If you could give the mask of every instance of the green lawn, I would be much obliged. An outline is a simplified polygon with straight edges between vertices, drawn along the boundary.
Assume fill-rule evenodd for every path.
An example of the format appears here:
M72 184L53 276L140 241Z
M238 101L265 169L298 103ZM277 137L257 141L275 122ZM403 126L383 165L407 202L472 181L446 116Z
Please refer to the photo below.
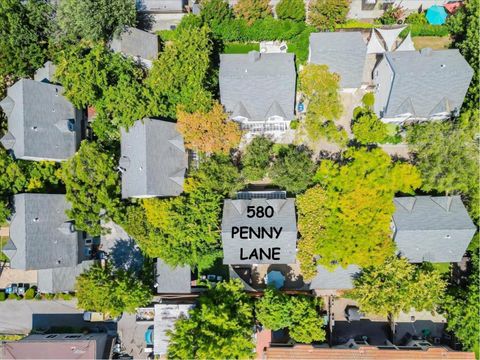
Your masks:
M224 48L224 52L222 53L229 54L245 54L253 50L259 51L260 50L259 43L247 43L235 42L231 42L229 43L225 43Z

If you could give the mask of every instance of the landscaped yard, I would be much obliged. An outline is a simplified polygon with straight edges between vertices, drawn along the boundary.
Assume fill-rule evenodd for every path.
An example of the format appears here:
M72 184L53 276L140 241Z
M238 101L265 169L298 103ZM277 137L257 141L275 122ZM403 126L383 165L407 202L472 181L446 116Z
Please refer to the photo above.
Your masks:
M248 43L232 42L230 43L226 43L224 47L224 53L227 54L244 54L249 52L253 50L259 51L259 43Z
M449 48L452 41L450 36L445 36L441 37L435 36L420 36L416 37L412 38L416 49L419 50L423 48L431 48L435 50L445 49Z
M0 261L9 261L9 260L3 252L1 251L5 245L8 241L8 237L0 237Z

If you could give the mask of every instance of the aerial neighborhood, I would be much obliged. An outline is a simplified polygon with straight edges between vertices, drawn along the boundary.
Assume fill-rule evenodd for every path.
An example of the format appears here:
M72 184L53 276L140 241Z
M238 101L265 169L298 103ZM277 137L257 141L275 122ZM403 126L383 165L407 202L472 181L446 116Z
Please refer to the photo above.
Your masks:
M479 180L479 0L0 0L0 359L391 359L478 359L480 354Z

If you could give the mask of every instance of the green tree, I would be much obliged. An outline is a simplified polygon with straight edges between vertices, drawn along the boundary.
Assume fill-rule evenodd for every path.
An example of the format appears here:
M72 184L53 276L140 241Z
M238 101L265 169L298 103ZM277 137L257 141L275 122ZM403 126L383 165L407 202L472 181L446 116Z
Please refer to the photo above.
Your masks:
M308 19L309 24L315 26L319 30L328 30L332 31L335 29L335 25L344 23L349 10L349 0L314 0L309 3L309 8Z
M200 15L204 23L211 25L216 24L220 24L225 21L233 18L233 12L227 1L223 0L204 0L200 2L201 7L201 11Z
M411 165L403 163L395 163L382 149L349 148L337 162L330 160L323 160L313 180L319 184L297 197L298 219L298 227L301 235L298 255L305 279L314 277L316 265L320 264L328 268L333 268L338 265L345 267L351 264L366 266L383 263L386 258L393 254L394 246L391 236L390 222L394 212L393 199L396 192L411 193L421 185L419 172ZM342 243L339 247L338 239L342 239Z
M358 107L354 109L352 125L352 131L357 141L363 144L372 144L385 142L388 136L388 132L387 125L381 121L371 108L366 106L362 107Z
M218 283L215 287L210 289L199 297L198 305L189 312L189 318L181 318L177 321L173 330L168 332L169 337L168 358L181 359L253 359L255 347L252 340L253 334L253 307L251 299L243 290L243 286L239 280L230 280L232 281Z
M360 309L365 313L397 317L401 311L408 312L413 308L418 311L433 311L442 302L446 284L440 272L428 266L419 266L408 263L408 259L391 257L382 264L363 268L359 277L354 280L354 289L350 292L349 296L358 302Z
M458 48L474 71L474 76L470 84L470 86L464 106L468 109L478 109L478 104L480 101L480 95L479 80L480 82L479 71L480 64L479 62L480 52L479 48L480 38L479 16L478 15L480 10L479 5L479 0L470 0L465 2L465 5L458 9L456 13L448 18L447 23L450 34L452 34L454 39L453 46Z
M135 2L130 0L61 0L58 9L57 18L58 24L61 31L61 35L73 41L80 39L84 39L96 41L101 40L109 40L112 36L120 33L127 26L135 26L136 22L136 13Z
M116 158L99 144L94 142L83 141L77 153L62 165L62 179L65 184L66 190L66 198L71 204L71 208L67 213L75 222L75 227L79 230L85 231L92 235L100 235L102 231L100 220L108 221L116 216L121 202L120 197L120 182L118 173L116 170L117 163Z
M272 156L273 142L268 138L264 136L258 136L253 138L251 142L246 147L241 159L242 167L242 173L247 180L254 181L263 179L267 175Z
M23 77L31 76L35 70L43 66L46 59L49 39L53 30L52 23L53 8L48 2L40 0L29 0L25 1L17 0L0 0L0 76Z
M8 198L10 196L23 191L27 183L26 177L18 163L10 156L4 148L0 146L0 169L3 169L0 172L0 223L4 223L10 214L10 211L8 207Z
M433 191L444 192L448 195L458 193L464 195L473 217L478 220L479 214L479 186L478 182L479 164L478 144L475 139L476 133L468 127L470 122L474 128L478 119L478 110L470 113L465 113L455 122L450 121L419 124L408 128L407 135L407 140L410 150L414 155L416 165L422 176L424 191Z
M281 0L276 6L275 11L279 19L288 19L296 21L301 22L305 21L305 4L303 0Z
M65 95L76 107L81 108L88 106L93 106L97 113L93 125L94 132L101 140L119 139L119 127L131 127L136 120L146 117L146 97L142 82L145 76L145 71L132 60L121 55L110 51L104 45L95 45L91 47L83 44L67 47L58 57L57 77L65 89Z
M96 265L78 277L75 287L78 301L78 307L87 311L101 312L108 316L115 317L120 315L124 312L132 313L136 311L136 308L149 304L152 298L151 292L148 286L144 285L134 274L123 270L116 270L107 264L106 268Z
M302 295L287 295L269 286L265 291L263 297L258 300L255 305L256 316L259 322L267 328L275 331L281 329L288 328L290 336L297 342L308 343L325 340L325 331L323 328L323 322L318 313L317 308L322 305L320 299Z
M268 0L239 0L234 6L234 12L237 18L241 18L246 20L248 25L252 25L256 20L263 19L267 17L272 16L272 10Z
M476 245L471 254L471 267L466 284L459 285L454 282L448 287L448 294L443 307L446 313L448 321L447 324L447 329L454 332L456 337L462 344L464 350L473 351L477 354L477 359L479 352L479 343L478 339L480 332L480 291L479 260L478 235L473 240Z
M18 161L20 166L27 179L27 182L25 190L28 192L46 192L58 189L60 185L61 172L60 169L60 164L52 161Z
M295 193L299 193L303 191L313 182L312 180L316 167L315 163L311 159L312 155L311 151L305 148L288 145L280 148L270 171L270 178L272 179L272 183L287 190L288 192Z
M173 40L166 43L164 50L154 63L146 81L148 89L148 113L152 116L164 116L175 118L178 105L182 105L182 110L191 113L197 111L208 112L212 104L212 95L207 89L212 85L211 66L211 58L213 45L210 36L210 30L205 26L200 28L196 27L184 27L176 31Z

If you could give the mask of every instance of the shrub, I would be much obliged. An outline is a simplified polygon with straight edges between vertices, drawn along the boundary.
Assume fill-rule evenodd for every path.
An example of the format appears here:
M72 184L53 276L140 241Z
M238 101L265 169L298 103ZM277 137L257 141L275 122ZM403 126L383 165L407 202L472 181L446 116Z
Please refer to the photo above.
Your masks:
M61 298L59 299L65 300L69 300L73 299L73 295L69 293L61 293L57 295Z
M373 28L376 26L374 24L362 21L355 19L349 19L344 23L335 25L337 29L368 29Z
M294 120L290 122L290 128L294 130L298 128L299 124L299 121L298 120Z
M200 12L201 20L210 25L214 23L220 23L226 20L233 18L233 13L227 1L223 0L205 0L201 2L201 14Z
M310 2L309 6L308 23L320 30L334 30L336 25L345 22L349 9L349 0L314 0Z
M241 160L243 167L242 172L246 179L251 181L260 180L267 175L268 169L270 165L273 144L271 140L263 136L257 136L248 144L242 156Z
M22 298L22 297L16 294L12 293L8 295L8 299L11 300L21 300Z
M301 22L305 21L305 4L303 0L281 0L276 6L275 11L279 19L288 19L296 21L301 21Z
M25 293L24 297L26 300L30 300L34 298L35 296L35 289L33 288L29 288Z
M48 300L53 300L55 298L55 294L52 294L49 293L45 294L45 299Z
M5 293L6 292L1 291L3 292L0 292L0 301L5 301L7 297Z
M379 18L375 19L375 22L384 25L391 25L396 24L398 20L402 18L404 14L404 10L401 6L397 6L389 5L382 15Z
M427 20L425 14L426 13L420 12L421 13L416 12L407 16L405 20L405 23L410 24L427 24Z
M235 15L239 18L245 19L249 25L253 24L256 20L263 19L272 15L272 10L268 0L239 0L234 6L234 11Z
M371 108L374 106L374 101L375 101L374 97L374 93L372 92L367 92L362 98L362 102L366 107Z

